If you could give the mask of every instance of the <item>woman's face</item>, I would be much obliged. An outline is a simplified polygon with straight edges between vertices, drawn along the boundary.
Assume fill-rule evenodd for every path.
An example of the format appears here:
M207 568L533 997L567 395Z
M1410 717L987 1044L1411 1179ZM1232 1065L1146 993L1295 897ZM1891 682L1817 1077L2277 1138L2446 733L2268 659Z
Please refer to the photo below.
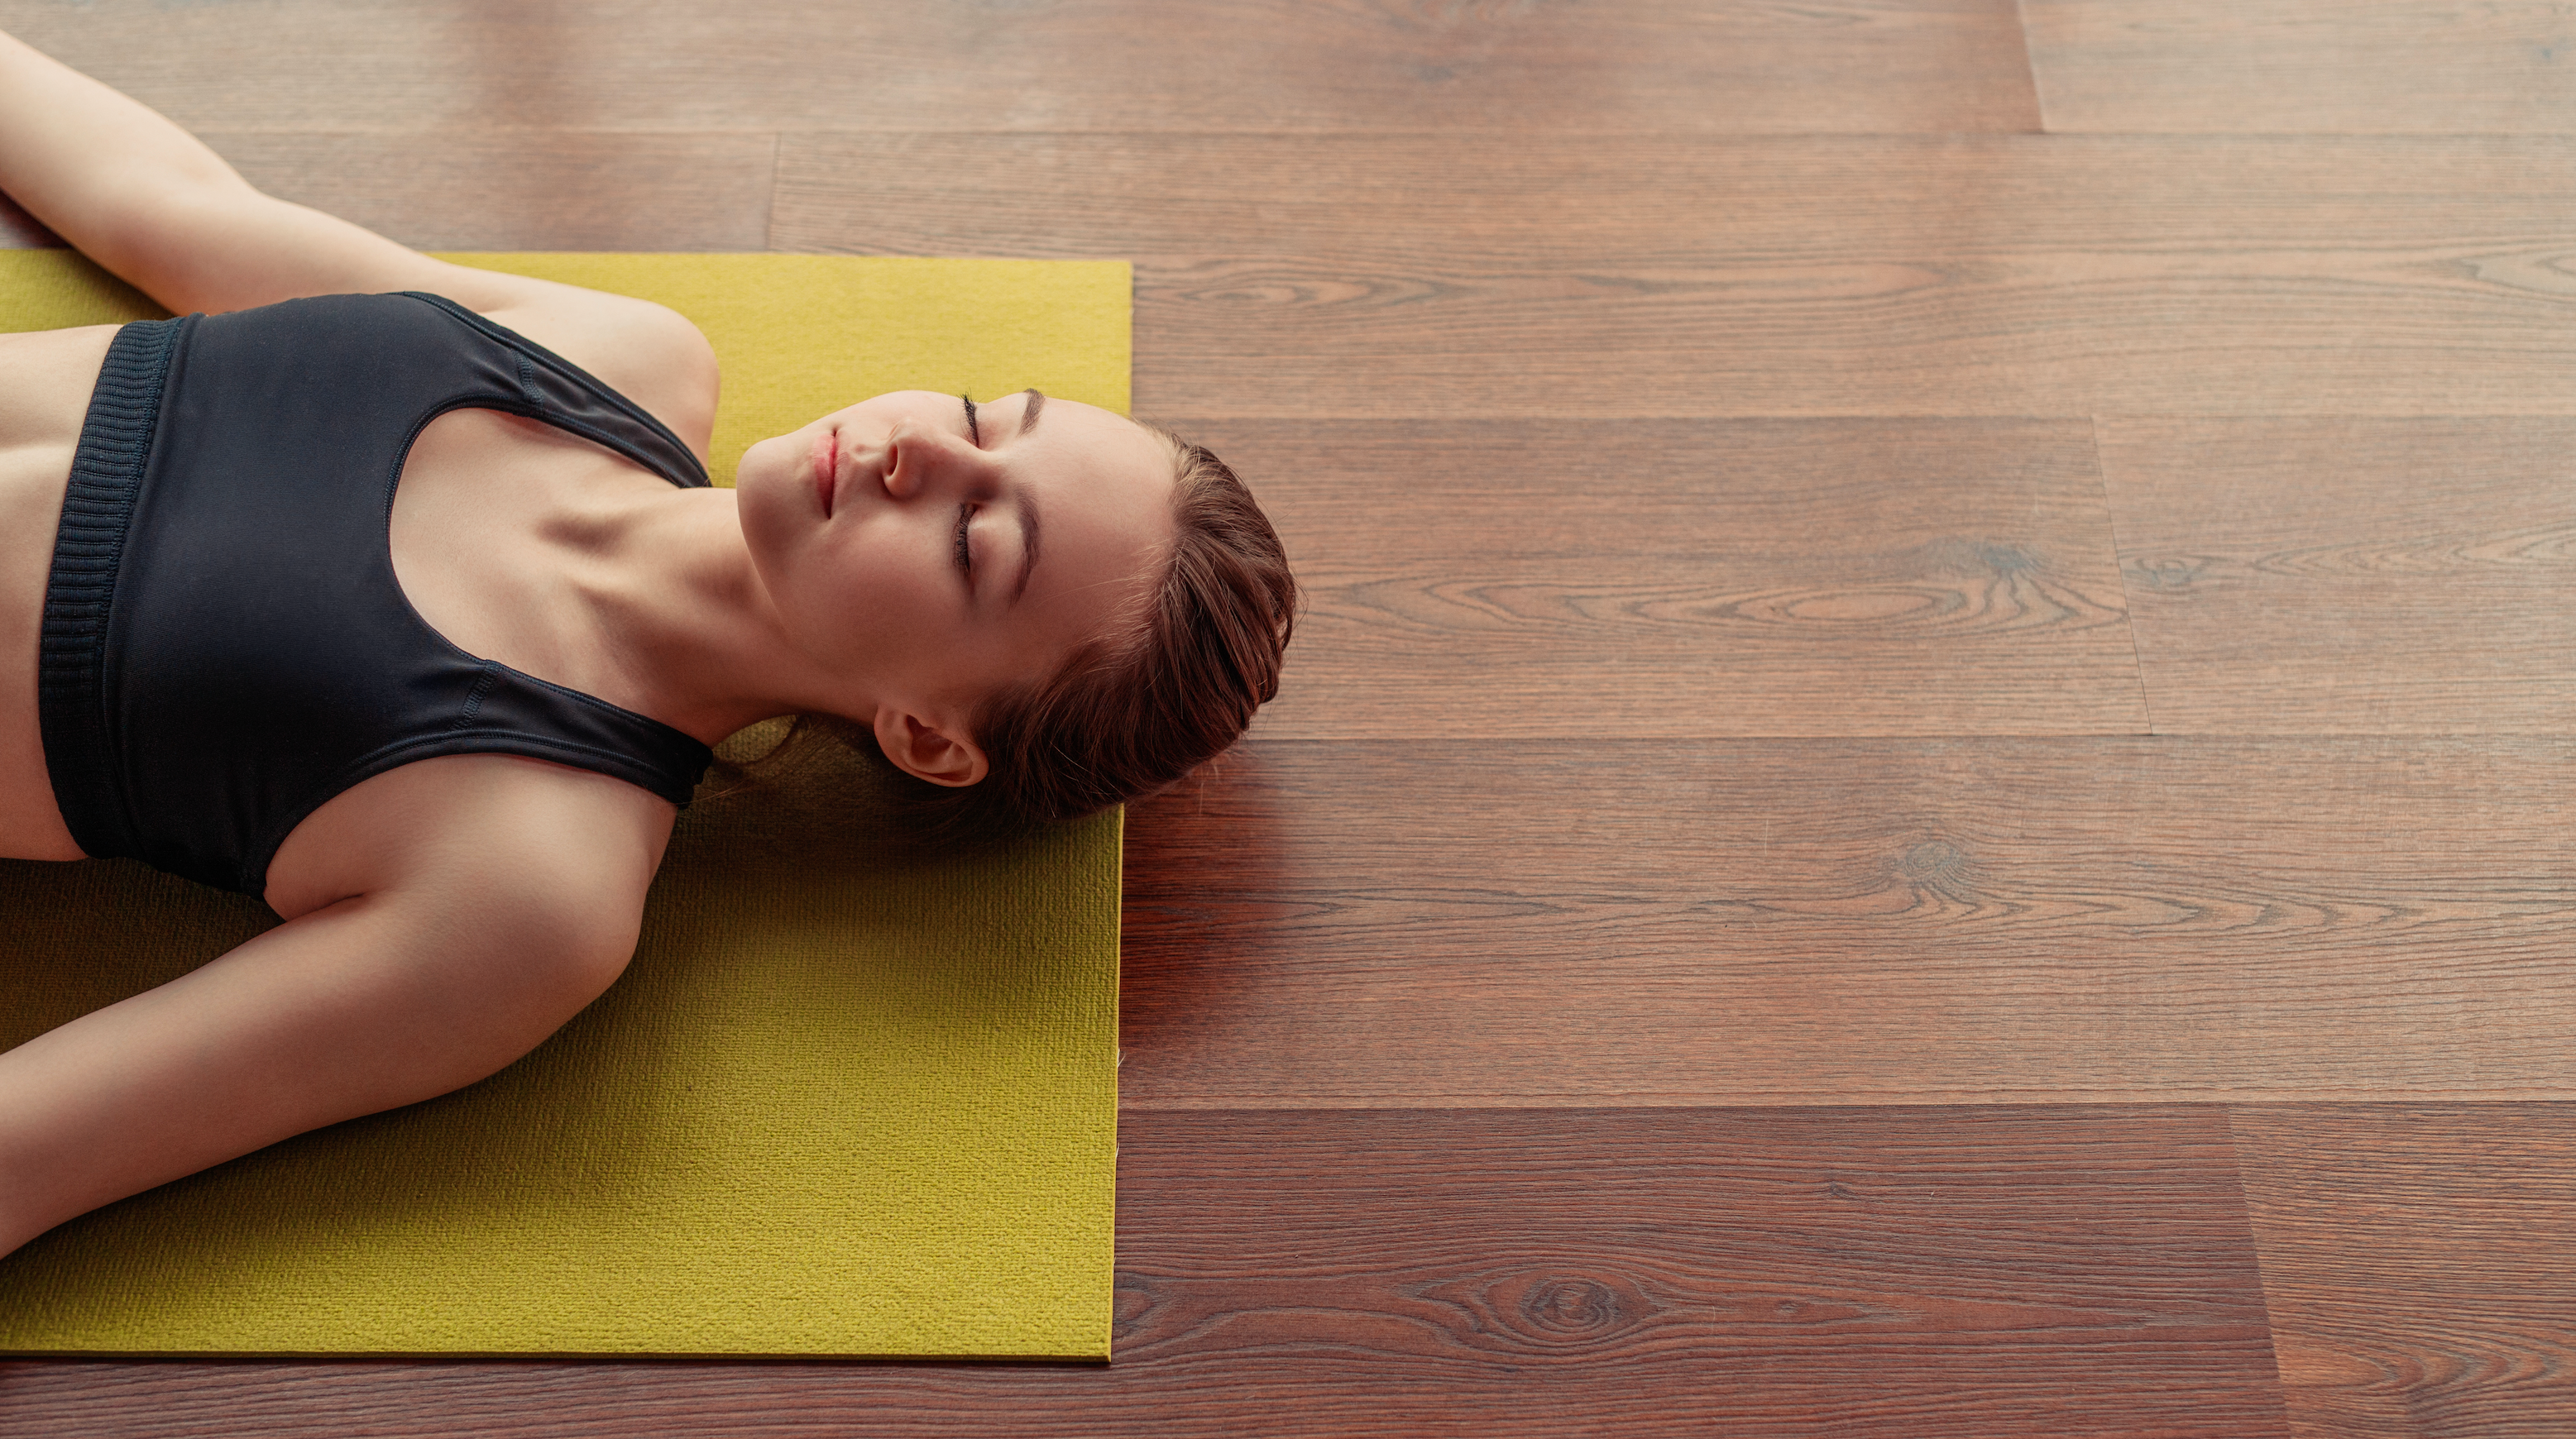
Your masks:
M977 703L1006 684L1051 675L1076 647L1133 611L1172 540L1173 458L1162 440L1111 411L1025 392L971 408L954 395L909 390L876 397L749 448L737 474L738 506L751 557L794 646L878 704L906 709L925 723L962 725Z

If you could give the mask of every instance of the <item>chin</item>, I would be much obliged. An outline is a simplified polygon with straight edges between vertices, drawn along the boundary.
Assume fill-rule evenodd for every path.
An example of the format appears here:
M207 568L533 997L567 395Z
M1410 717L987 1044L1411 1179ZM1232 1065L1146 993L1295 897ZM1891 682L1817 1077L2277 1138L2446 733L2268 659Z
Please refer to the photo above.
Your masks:
M793 436L776 436L756 442L747 448L738 463L735 478L735 489L744 490L773 481L779 468L782 451L792 445Z
M782 494L776 448L782 441L775 439L760 442L747 449L736 471L734 488L736 513L746 543L752 550L756 565L763 551L776 545L784 516L774 513L789 496Z

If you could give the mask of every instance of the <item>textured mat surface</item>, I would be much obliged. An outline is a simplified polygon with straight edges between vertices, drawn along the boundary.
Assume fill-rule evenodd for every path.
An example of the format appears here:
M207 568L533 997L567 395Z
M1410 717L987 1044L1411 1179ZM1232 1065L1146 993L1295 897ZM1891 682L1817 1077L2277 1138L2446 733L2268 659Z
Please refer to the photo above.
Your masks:
M0 1349L17 1352L795 1354L1107 1357L1112 1283L1119 837L1114 813L996 854L925 861L867 820L873 775L846 757L813 756L763 789L703 798L684 815L648 907L638 958L617 986L539 1050L494 1078L446 1098L309 1135L73 1221L0 1261ZM482 255L449 257L657 299L695 318L717 346L726 379L711 468L721 481L755 439L889 387L994 393L1028 386L1121 409L1127 404L1128 276L1124 264L675 255ZM0 1048L186 971L275 922L264 906L118 862L0 864ZM66 251L0 251L0 331L92 323L159 313Z

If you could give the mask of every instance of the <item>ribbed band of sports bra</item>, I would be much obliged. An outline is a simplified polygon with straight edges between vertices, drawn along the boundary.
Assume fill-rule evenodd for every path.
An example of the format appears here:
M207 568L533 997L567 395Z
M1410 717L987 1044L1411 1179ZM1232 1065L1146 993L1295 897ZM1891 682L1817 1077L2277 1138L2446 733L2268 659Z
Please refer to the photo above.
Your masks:
M91 856L126 856L219 887L258 895L277 846L320 804L371 776L429 756L495 752L543 759L614 776L684 806L712 756L704 743L653 719L463 652L432 629L403 596L392 565L388 523L408 449L433 418L456 408L487 408L531 418L600 444L684 488L710 483L689 448L645 411L571 363L438 295L405 294L322 296L232 313L128 324L114 337L84 422L54 550L40 638L39 706L43 748L57 802L76 842Z

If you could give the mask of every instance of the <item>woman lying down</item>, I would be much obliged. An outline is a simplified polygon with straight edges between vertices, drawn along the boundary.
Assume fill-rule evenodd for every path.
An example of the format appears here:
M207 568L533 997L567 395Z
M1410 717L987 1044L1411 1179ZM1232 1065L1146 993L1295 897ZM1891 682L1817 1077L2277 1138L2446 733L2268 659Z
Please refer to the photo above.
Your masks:
M1296 598L1278 539L1244 487L1214 455L1111 412L1029 391L983 404L929 391L882 394L750 447L733 489L711 488L704 468L719 383L714 354L688 320L642 300L441 263L343 221L257 193L209 150L153 112L0 34L0 192L182 319L0 336L0 858L126 857L264 899L286 922L185 976L0 1053L0 1254L85 1211L308 1130L459 1089L522 1056L607 988L631 958L646 890L714 741L766 717L818 715L874 744L949 831L1072 818L1158 789L1231 744L1274 690Z

